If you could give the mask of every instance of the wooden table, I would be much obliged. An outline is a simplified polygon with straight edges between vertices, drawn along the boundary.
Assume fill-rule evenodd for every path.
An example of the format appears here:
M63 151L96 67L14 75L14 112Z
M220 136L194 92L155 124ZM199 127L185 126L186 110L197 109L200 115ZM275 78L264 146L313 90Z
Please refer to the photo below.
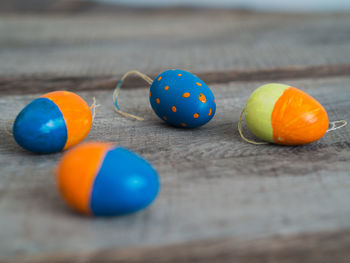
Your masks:
M331 120L350 119L350 14L265 14L219 10L158 10L64 14L1 14L0 19L0 140L0 262L270 262L350 262L350 126L327 134L319 141L306 146L288 147L269 145L256 146L245 143L240 138L236 128L240 112L251 92L260 85L270 82L288 83L309 93L324 105ZM89 218L78 215L66 207L56 192L53 170L62 153L46 155L35 155L22 150L4 128L29 101L48 90L73 90L90 102L94 96L101 105L87 140L106 140L128 148L140 154L150 161L158 171L162 182L161 192L154 204L140 213L114 218ZM116 81L126 71L136 69L153 76L168 68L181 68L195 73L210 85L217 99L217 114L210 123L198 129L176 129L163 124L148 107L148 86L136 78L128 80L120 97L120 105L125 111L146 117L144 122L133 121L120 116L112 110L112 90Z

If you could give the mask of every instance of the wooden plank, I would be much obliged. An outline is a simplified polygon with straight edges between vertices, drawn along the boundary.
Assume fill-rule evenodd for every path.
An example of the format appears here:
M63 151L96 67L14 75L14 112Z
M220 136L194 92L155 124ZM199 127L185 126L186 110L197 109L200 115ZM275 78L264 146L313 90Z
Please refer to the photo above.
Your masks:
M53 263L74 262L112 262L116 263L121 262L125 263L132 262L157 262L161 263L170 262L184 263L201 262L205 263L218 262L234 262L257 263L265 262L276 263L304 262L313 263L327 263L332 262L343 263L348 263L350 258L350 231L338 232L285 236L277 236L245 241L234 239L223 239L206 241L188 242L184 244L180 244L157 247L113 249L102 250L98 251L52 254L20 258L2 262L12 263L16 262L27 263L32 263L49 262Z
M348 203L350 192L350 126L327 134L318 142L300 147L286 147L270 145L258 146L247 144L240 139L236 127L240 111L251 92L264 82L253 82L240 82L211 85L217 101L217 114L210 123L199 129L184 130L170 127L162 123L148 108L148 89L125 89L120 95L120 103L123 110L146 117L144 122L132 121L121 117L112 110L110 91L92 91L79 93L90 102L95 95L98 103L102 104L87 140L105 140L127 147L151 161L161 176L162 190L156 202L148 209L136 214L122 217L93 219L80 216L72 212L63 204L55 190L55 183L52 171L62 153L47 155L33 155L19 148L10 136L0 129L0 164L2 168L0 178L0 259L8 259L50 253L62 253L68 255L85 251L92 252L94 256L91 260L116 255L96 252L110 248L138 248L142 256L142 247L154 247L207 239L220 239L253 240L279 235L287 236L304 233L350 230L350 209ZM285 80L285 82L300 88L314 96L325 106L331 120L350 119L350 104L349 76L336 78ZM36 95L0 97L0 124L13 119L18 111ZM294 254L289 262L299 262L297 256L309 255L312 262L317 262L317 240L315 246L306 251L301 246L288 250L288 246L280 253L273 250L261 254L267 258L276 257L275 263L285 255ZM325 255L327 251L340 252L340 259L348 257L348 236L334 236L334 247L327 241L319 255ZM231 253L228 245L215 252L228 257L236 255L235 248ZM245 255L240 262L257 262ZM137 255L133 258L129 253L124 256L132 258L128 262L137 262ZM152 252L145 252L151 261L156 254ZM257 251L264 251L263 241L257 247ZM174 249L174 253L168 256L177 259L178 250ZM184 256L184 263L191 256ZM191 255L189 250L185 251L185 255Z
M43 93L59 89L64 89L74 91L82 91L109 90L114 89L116 84L122 76L112 76L78 77L74 76L68 77L46 76L14 77L0 77L0 95ZM288 79L311 78L319 78L339 76L346 76L350 75L350 64L345 65L311 66L300 66L296 67L263 69L259 70L232 70L208 72L193 72L207 84L224 83L235 81L274 81ZM123 88L145 87L145 81L137 77L130 76L124 83ZM153 79L158 75L154 73L149 76Z
M5 76L31 75L70 76L118 76L131 69L135 69L151 74L170 68L180 68L195 72L207 72L231 70L251 70L281 67L350 64L350 35L348 30L350 26L349 14L320 14L316 15L304 14L259 14L246 12L193 10L169 12L119 12L106 15L88 14L75 16L53 15L1 15L0 20L0 61L6 61L0 65L0 75Z

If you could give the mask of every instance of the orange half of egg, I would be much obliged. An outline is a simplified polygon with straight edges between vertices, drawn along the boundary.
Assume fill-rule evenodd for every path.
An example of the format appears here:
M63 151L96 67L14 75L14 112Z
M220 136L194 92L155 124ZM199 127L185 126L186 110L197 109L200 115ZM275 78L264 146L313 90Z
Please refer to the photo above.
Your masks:
M64 91L56 91L45 94L42 96L51 100L57 105L62 113L67 129L67 141L64 147L64 150L82 141L88 134L91 128L92 124L92 115L89 107L87 103L81 97L76 94L72 92Z

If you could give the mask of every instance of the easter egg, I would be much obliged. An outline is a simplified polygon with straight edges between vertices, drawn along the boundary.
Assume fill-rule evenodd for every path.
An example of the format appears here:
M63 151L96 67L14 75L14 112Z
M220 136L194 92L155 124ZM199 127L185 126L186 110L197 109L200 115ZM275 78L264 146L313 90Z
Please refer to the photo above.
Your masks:
M23 148L36 153L52 153L64 150L82 141L89 133L92 123L92 115L89 106L81 97L74 93L65 91L56 91L45 94L29 103L18 115L15 120L13 127L13 136L17 143Z
M87 142L79 145L67 151L62 158L59 163L56 171L58 188L64 200L73 208L81 213L99 216L107 216L128 214L142 209L150 205L157 195L159 190L159 181L157 173L149 163L134 153L124 148L113 146L112 144L100 142Z
M329 124L328 116L326 111L321 104L312 97L304 92L294 87L288 85L271 83L261 86L252 93L246 104L245 111L247 125L250 131L260 139L273 143L287 145L300 145L313 142L321 138L327 131Z
M181 70L168 70L157 76L153 82L150 89L150 102L154 111L162 120L171 125L179 127L192 128L202 126L211 120L215 114L216 108L216 102L213 94L208 86L200 79L191 73Z

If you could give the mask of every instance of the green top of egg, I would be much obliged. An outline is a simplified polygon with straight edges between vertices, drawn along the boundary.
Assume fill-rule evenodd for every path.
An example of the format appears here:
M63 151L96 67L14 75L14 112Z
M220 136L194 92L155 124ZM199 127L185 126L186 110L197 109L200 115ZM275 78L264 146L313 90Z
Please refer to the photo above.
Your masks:
M269 142L273 142L273 128L271 122L271 116L276 102L286 89L290 87L289 85L274 83L270 83L259 87L252 93L247 102L245 108L245 113L247 125L250 131L256 136L261 139Z

